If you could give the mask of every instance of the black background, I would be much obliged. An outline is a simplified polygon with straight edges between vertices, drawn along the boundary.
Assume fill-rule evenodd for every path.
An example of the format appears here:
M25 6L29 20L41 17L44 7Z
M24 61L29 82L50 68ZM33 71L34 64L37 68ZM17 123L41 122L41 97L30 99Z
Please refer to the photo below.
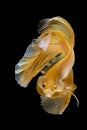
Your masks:
M82 129L84 125L82 122L84 121L85 111L86 100L85 95L85 86L86 88L85 81L85 76L84 76L86 72L85 65L86 67L86 57L85 36L85 23L86 23L84 15L86 11L81 9L84 8L81 3L77 4L72 2L62 3L64 2L59 3L59 1L50 1L43 2L45 1L38 2L32 1L32 2L24 4L23 2L21 3L15 3L11 5L10 9L8 8L7 18L6 18L9 24L7 24L9 31L7 31L9 35L8 40L8 50L7 48L8 54L8 69L7 75L8 83L7 87L4 92L4 96L2 97L6 96L5 101L5 108L4 112L6 113L5 120L9 122L7 125L10 127L29 129L49 129L47 130L54 129L60 129L58 130L68 129L66 130L75 129L82 127ZM80 104L78 108L77 108L75 100L73 96L69 105L65 111L62 115L51 115L47 113L46 114L40 105L40 100L39 95L36 90L36 82L38 78L39 74L33 79L32 80L26 89L23 88L18 85L15 80L14 69L15 65L22 57L27 47L31 42L33 38L37 38L38 34L37 32L37 28L38 24L41 19L54 17L55 16L60 16L64 18L70 23L74 30L75 34L75 48L74 46L75 54L75 63L73 68L75 77L74 75L75 84L77 85L77 89L75 93L79 100Z

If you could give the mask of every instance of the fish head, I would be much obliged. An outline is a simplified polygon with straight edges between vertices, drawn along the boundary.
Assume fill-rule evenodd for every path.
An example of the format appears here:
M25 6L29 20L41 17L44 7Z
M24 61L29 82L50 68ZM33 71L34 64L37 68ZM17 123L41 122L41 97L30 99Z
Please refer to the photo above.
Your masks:
M55 80L51 80L50 78L48 79L47 80L46 76L43 76L39 77L39 78L37 82L37 92L42 96L48 97L54 99L60 96L60 95L63 90L63 83L61 82L55 82Z

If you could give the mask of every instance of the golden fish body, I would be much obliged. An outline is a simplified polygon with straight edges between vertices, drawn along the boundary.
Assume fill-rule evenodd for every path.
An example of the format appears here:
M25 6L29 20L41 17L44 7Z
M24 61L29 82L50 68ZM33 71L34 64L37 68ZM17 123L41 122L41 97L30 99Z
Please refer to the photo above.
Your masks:
M23 57L18 63L15 67L15 78L20 85L24 87L28 87L27 86L33 77L35 77L40 71L42 74L43 75L39 77L37 83L37 90L38 92L41 96L41 104L46 112L53 114L62 114L68 105L70 101L71 95L74 95L78 103L78 100L75 95L73 93L76 88L76 87L73 82L73 72L72 68L74 64L75 59L74 52L73 47L74 49L74 33L72 28L68 22L64 19L60 17L54 17L50 19L45 19L40 21L39 26L38 33L41 35L36 39L32 40L32 42L28 47Z

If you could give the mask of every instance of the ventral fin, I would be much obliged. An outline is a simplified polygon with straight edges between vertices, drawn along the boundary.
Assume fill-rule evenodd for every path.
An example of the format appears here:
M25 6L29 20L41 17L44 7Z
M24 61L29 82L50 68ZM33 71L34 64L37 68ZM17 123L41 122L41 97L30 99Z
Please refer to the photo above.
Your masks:
M57 115L60 114L61 115L64 111L68 105L70 101L71 95L69 94L70 95L65 95L58 97L60 98L54 99L49 99L51 98L41 96L41 104L44 110L48 113Z

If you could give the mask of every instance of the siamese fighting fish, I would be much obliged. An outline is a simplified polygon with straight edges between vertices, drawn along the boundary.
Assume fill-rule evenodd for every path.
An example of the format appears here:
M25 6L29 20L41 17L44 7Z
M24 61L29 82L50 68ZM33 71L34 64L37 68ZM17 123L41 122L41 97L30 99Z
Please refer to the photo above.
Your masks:
M31 80L39 73L41 74L38 78L36 85L36 89L41 99L41 105L42 107L47 113L52 114L58 115L63 113L69 104L72 95L74 96L77 102L77 105L79 105L79 102L77 97L75 96L74 91L75 91L77 87L74 83L73 69L72 68L74 64L75 60L74 48L75 38L74 32L71 26L68 21L67 21L63 18L59 16L56 17L44 19L39 22L38 29L38 34L39 36L35 39L33 39L31 43L27 48L25 53L20 61L16 64L15 69L15 78L18 84L23 87L27 87Z

